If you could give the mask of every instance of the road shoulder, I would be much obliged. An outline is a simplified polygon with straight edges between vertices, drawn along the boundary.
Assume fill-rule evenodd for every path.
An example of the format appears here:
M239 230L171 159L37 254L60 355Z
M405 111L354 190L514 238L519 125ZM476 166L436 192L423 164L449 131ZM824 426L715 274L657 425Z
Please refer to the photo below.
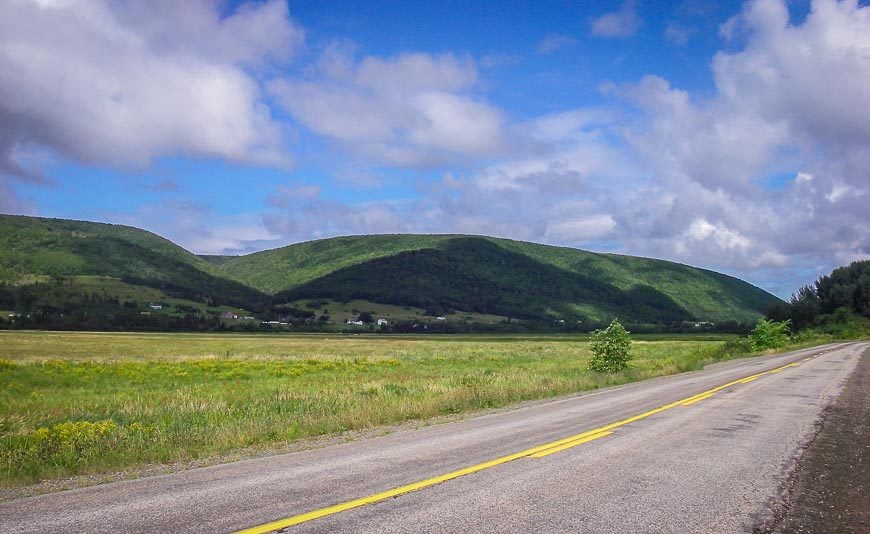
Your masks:
M852 374L848 379L839 398L823 412L818 433L807 445L786 483L783 500L775 505L773 515L754 529L759 533L812 532L838 532L847 533L870 532L870 509L866 506L870 499L870 349L866 349Z

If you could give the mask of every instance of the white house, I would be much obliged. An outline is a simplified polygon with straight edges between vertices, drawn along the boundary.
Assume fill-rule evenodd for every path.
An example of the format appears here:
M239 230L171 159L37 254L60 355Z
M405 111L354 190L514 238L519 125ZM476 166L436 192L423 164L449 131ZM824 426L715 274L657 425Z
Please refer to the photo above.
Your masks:
M389 324L387 320L382 318L377 320L377 325L380 326L384 326Z

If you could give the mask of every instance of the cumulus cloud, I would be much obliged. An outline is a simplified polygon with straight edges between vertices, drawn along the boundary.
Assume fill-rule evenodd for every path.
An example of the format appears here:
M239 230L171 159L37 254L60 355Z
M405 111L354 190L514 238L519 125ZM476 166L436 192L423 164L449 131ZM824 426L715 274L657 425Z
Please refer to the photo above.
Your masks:
M635 2L631 0L625 0L618 11L607 13L593 20L591 24L591 32L594 36L610 38L625 38L633 36L641 26L641 20L637 14Z
M267 230L259 214L245 213L232 215L218 214L211 206L202 202L182 200L172 200L154 204L145 204L132 213L107 212L100 218L112 223L129 225L145 229L167 238L188 250L197 254L224 254L231 255L249 253L254 251L277 247L286 244L279 236Z
M754 114L768 121L787 121L794 133L809 141L821 141L831 145L852 145L858 147L870 146L870 93L866 90L870 74L870 9L859 6L856 0L816 0L805 22L799 26L789 26L787 8L778 0L762 0L748 4L738 20L751 33L746 49L736 54L717 53L713 61L715 80L722 97L731 101L739 101Z
M728 32L744 31L745 47L734 53L718 52L712 62L717 95L699 102L659 77L649 76L634 84L608 89L643 112L640 119L629 129L626 138L655 176L655 184L618 206L614 216L629 250L727 269L783 268L795 264L821 265L820 271L829 270L843 257L856 258L870 254L867 236L870 230L866 207L870 193L870 94L865 90L870 81L870 9L851 1L816 0L802 25L790 25L786 6L778 0L760 0L748 3L741 14L727 24ZM781 191L771 191L762 184L766 175L791 171L792 177Z
M282 237L285 241L296 242L342 235L427 232L432 232L430 219L425 214L426 209L419 202L409 203L390 201L366 202L354 204L325 199L319 192L313 195L284 195L281 202L272 204L277 210L270 211L263 215L262 222L268 232Z
M870 256L870 224L866 207L870 202L870 82L870 9L852 1L817 0L803 23L792 25L781 0L751 1L731 25L743 33L740 49L716 54L711 63L716 89L711 96L697 97L654 74L623 85L604 84L605 93L613 97L614 107L568 110L506 127L523 133L524 150L467 174L448 174L419 200L351 205L312 198L270 214L267 226L275 234L308 238L324 234L409 231L479 233L592 248L613 247L622 252L670 259L733 273L757 281L783 294L844 262ZM439 146L453 152L467 145L456 130L420 127L418 121L426 115L408 102L435 83L422 74L413 90L399 84L400 100L383 97L385 89L360 80L360 63L346 62L316 88L340 93L325 111L339 109L357 119L342 132L330 132L331 120L315 126L336 139L359 143L369 137L394 150ZM426 56L413 59L430 70L443 60L449 67L436 94L453 95L464 103L476 81L473 67L450 55L448 59ZM395 58L376 62L379 69L403 70L403 62ZM774 189L765 184L770 175L790 177ZM328 222L311 223L316 213L329 213ZM442 119L434 112L427 121L435 125ZM299 114L311 100L301 97ZM457 146L446 145L455 134Z
M478 79L476 64L471 58L452 55L406 54L390 58L366 57L358 62L342 48L332 48L325 53L312 79L283 79L270 84L271 92L295 119L313 131L375 162L407 167L428 166L468 157L491 156L502 150L505 144L503 128L506 120L501 111L481 100L474 92Z
M529 141L549 148L541 153L505 161L468 174L445 174L442 179L428 186L423 196L409 200L351 203L325 199L322 191L314 191L305 185L280 188L273 194L282 202L270 202L272 209L265 217L265 225L270 231L295 241L345 234L409 232L482 234L562 244L585 245L612 237L616 224L607 211L607 198L618 188L630 183L639 172L632 159L603 139L602 132L616 123L619 115L608 109L579 109L545 116L517 126L530 137Z
M254 71L287 60L302 40L302 33L289 18L285 3L279 0L241 5L226 17L221 15L215 2L136 1L117 3L104 0L43 2L32 0L14 0L4 5L0 31L0 172L22 178L38 175L38 170L23 166L16 153L35 147L78 162L127 168L147 165L152 159L175 154L223 158L239 162L278 165L288 162L280 147L280 131L265 104Z

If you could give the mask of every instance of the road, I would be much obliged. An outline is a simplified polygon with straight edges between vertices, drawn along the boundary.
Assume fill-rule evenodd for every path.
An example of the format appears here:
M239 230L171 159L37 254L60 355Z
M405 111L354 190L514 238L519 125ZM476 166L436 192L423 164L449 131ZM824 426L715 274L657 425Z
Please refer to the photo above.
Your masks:
M706 370L634 384L455 422L335 446L16 500L0 504L0 532L225 532L259 526L262 531L307 519L287 532L618 532L745 532L768 513L803 444L812 436L821 411L836 398L870 342L824 346L786 354L716 364Z

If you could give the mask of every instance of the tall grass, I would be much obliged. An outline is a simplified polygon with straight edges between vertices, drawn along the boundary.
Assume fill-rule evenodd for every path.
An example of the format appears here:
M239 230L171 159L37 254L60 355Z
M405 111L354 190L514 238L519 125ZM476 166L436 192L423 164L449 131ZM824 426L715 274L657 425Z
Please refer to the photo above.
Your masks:
M524 400L545 398L700 368L704 363L733 356L723 341L643 341L634 343L632 368L618 374L595 374L586 370L590 355L585 341L517 338L504 340L359 338L109 334L0 332L0 485L13 486L43 479L132 468L148 464L185 461L234 451L273 448L303 438L506 405Z

